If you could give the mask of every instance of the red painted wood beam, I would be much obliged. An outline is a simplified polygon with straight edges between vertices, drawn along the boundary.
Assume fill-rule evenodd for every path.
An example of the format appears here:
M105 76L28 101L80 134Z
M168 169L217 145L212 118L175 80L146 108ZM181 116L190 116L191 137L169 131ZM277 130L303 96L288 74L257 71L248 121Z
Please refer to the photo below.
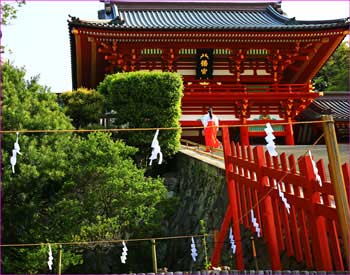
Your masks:
M193 106L212 105L216 105L231 106L238 100L244 100L242 99L252 100L256 103L265 103L269 105L278 104L280 100L295 99L299 100L301 98L313 99L318 97L320 95L317 93L312 93L308 92L300 93L302 92L294 93L284 93L272 92L256 93L228 92L224 93L218 92L207 93L203 92L185 92L182 101L182 105L184 106L188 105Z

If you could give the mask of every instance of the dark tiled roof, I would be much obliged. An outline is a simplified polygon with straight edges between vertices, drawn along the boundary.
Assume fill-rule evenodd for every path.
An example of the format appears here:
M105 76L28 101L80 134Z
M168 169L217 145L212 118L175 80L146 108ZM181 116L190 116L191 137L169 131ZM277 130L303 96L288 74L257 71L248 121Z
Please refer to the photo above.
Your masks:
M350 122L350 92L329 92L322 96L317 98L299 115L299 119L304 120L320 120L323 114L331 114L335 121L345 121Z
M161 29L190 30L194 29L209 30L303 30L340 28L349 26L349 19L344 19L320 21L299 21L292 18L288 18L276 11L271 5L259 6L254 6L250 9L248 5L235 6L231 4L213 4L210 6L203 4L201 9L198 5L196 10L193 4L192 6L178 4L176 8L173 7L166 10L166 6L162 7L158 2L158 6L139 6L125 7L121 6L119 9L119 16L125 22L122 24L114 24L109 20L86 21L77 19L72 20L70 24L111 29Z
M332 114L334 119L337 121L350 121L350 93L330 93L318 98L314 100L310 107L314 111L320 114Z

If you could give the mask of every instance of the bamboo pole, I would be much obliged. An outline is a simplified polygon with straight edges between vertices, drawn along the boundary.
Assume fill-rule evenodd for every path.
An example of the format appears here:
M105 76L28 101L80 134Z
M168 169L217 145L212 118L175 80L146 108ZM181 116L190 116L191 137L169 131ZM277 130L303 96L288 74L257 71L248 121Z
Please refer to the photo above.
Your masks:
M345 185L342 171L338 145L337 142L335 130L333 117L330 115L322 115L323 125L323 129L324 133L325 141L327 148L329 163L330 174L331 180L334 186L335 198L336 207L341 231L344 246L344 250L346 258L347 267L350 268L349 253L349 244L350 240L349 238L350 218L349 207Z
M157 267L157 262L156 247L156 243L155 239L153 239L151 240L152 246L152 256L153 272L156 273L157 273L158 268Z
M62 245L58 245L58 253L59 251L58 258L58 275L61 275L62 273Z

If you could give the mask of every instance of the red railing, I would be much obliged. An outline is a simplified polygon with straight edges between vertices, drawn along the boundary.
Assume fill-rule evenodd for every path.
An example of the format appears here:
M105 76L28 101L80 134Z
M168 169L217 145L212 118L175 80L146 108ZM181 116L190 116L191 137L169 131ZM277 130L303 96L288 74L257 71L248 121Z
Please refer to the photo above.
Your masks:
M237 269L244 269L243 253L240 242L239 224L243 224L248 229L254 231L250 218L250 210L253 210L262 231L262 236L266 241L269 251L272 270L282 270L280 256L285 250L288 256L293 256L299 262L305 262L309 269L324 270L344 270L344 266L342 254L342 243L337 213L334 202L334 186L327 178L323 160L317 162L318 171L322 181L322 187L316 180L311 159L308 155L300 157L296 163L294 155L287 157L285 153L273 158L265 151L263 146L256 146L253 150L249 147L244 147L230 142L227 128L223 127L223 140L229 203L212 258L213 267L219 263L222 244L231 223L237 245L236 258ZM350 175L350 164L344 164L342 168L347 191L349 197ZM278 193L277 184L280 184L286 198L291 207L289 215Z
M248 93L254 92L258 93L267 92L294 93L304 93L309 92L313 89L307 84L262 84L258 85L254 84L252 85L248 85L228 83L219 83L214 82L205 84L205 82L201 83L203 84L197 83L185 84L185 90L184 88L185 93L188 92L236 92L234 93L241 92L250 92Z

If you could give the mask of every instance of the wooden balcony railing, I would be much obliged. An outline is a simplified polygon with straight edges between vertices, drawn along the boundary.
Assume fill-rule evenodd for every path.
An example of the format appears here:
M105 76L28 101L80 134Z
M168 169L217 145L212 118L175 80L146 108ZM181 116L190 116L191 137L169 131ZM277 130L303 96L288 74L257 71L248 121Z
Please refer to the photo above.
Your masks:
M264 93L268 92L283 93L308 93L312 91L312 86L308 84L272 84L268 85L264 84L244 84L222 83L213 83L201 84L199 82L195 83L185 83L185 87L184 91L185 93L196 92L211 92L216 93L223 92L228 93L226 92L239 93Z

